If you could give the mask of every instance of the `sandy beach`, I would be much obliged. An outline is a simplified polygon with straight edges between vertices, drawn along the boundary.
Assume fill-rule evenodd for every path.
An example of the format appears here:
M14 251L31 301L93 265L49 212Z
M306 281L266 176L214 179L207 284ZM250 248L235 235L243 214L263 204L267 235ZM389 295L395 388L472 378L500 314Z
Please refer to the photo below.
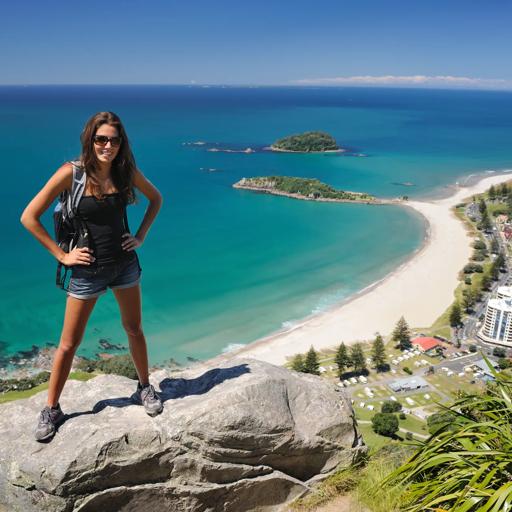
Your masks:
M250 357L276 364L284 364L288 357L300 352L305 353L312 344L317 349L335 347L342 341L350 345L358 341L372 339L377 331L384 335L390 334L399 318L403 315L411 327L429 327L453 302L453 293L458 284L458 273L468 261L473 250L471 246L472 240L462 222L454 215L452 208L463 200L486 190L491 186L512 179L512 173L500 173L485 177L470 186L454 186L453 194L442 199L425 201L409 201L395 207L413 208L425 218L428 226L424 244L406 262L379 282L373 284L349 299L325 312L311 316L289 329L272 334L236 350L216 357L208 361L208 366L218 361L236 357Z

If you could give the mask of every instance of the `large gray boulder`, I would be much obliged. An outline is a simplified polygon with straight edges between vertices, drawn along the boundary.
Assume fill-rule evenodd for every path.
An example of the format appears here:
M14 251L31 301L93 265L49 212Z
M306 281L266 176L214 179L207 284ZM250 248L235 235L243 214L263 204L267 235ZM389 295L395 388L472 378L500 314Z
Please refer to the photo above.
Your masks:
M41 444L33 440L33 431L39 410L44 406L45 393L0 406L0 505L11 511L93 512L102 511L216 511L231 512L280 510L283 504L304 493L335 468L349 466L364 450L355 426L350 402L335 386L316 376L301 374L257 360L245 358L229 360L211 369L194 368L179 373L162 370L152 374L151 379L165 401L164 413L155 418L148 417L141 406L133 405L130 398L135 388L134 380L112 375L99 376L87 382L68 381L60 404L68 415L52 442Z

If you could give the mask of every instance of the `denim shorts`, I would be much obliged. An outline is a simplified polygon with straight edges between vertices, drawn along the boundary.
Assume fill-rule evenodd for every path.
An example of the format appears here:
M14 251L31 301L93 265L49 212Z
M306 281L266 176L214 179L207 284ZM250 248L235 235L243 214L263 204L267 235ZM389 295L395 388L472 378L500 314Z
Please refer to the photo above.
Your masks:
M67 291L67 295L78 299L89 299L98 297L106 292L108 286L112 289L119 289L132 287L137 285L140 280L142 270L140 266L137 254L133 252L133 256L123 262L101 265L90 266L76 265L71 268L71 276Z

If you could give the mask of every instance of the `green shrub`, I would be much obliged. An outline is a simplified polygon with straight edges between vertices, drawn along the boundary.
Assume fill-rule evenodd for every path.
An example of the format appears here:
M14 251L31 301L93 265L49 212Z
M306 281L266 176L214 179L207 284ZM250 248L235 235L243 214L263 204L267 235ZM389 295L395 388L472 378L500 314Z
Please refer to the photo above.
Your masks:
M97 361L97 369L102 372L109 374L115 374L127 377L134 380L138 379L137 373L131 357L128 353L122 355L114 356L104 360Z
M493 354L495 357L502 358L506 357L506 352L504 348L498 347L494 347L493 352Z
M19 379L10 379L0 380L0 393L4 393L10 391L24 391L29 390L43 383L48 381L50 376L50 372L44 371L33 376L25 378Z
M404 367L403 370L406 373L410 375L414 374L413 373L412 370L408 367Z
M97 369L99 361L85 358L81 358L77 363L74 368L78 371L82 371L85 372L90 373L94 372Z

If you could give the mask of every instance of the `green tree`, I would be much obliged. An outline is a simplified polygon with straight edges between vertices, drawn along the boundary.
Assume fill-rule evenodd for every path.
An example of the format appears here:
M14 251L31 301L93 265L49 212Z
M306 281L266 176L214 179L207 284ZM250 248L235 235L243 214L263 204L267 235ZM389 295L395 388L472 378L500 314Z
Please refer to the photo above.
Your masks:
M479 207L479 211L483 216L483 213L487 211L487 206L485 201L482 197L479 202L478 209Z
M497 256L496 260L498 267L498 269L501 269L506 270L506 261L505 257L501 251Z
M449 319L451 328L452 327L457 327L461 325L462 323L462 314L461 310L460 305L456 300L451 309Z
M507 196L509 192L509 188L507 184L508 183L502 183L500 187L499 194L501 197L505 197Z
M392 400L387 400L385 401L384 401L381 407L381 412L384 413L395 413L401 411L402 407L402 405L400 402Z
M381 335L378 333L373 343L372 348L372 361L378 371L383 371L387 367L386 363L387 355L386 357L385 346L384 341Z
M500 369L503 370L510 368L512 365L512 361L505 357L503 357L498 359L498 364Z
M397 417L395 414L383 413L378 413L373 416L372 421L372 427L375 432L381 435L389 437L394 437L396 433L399 429L399 422Z
M480 229L485 231L489 231L492 229L492 225L488 215L487 210L485 210L482 214L480 224L479 222L479 227Z
M319 364L318 357L317 353L312 345L306 355L304 366L304 372L312 374L319 375Z
M488 195L490 200L494 200L495 199L497 194L496 195L496 190L494 186L495 185L491 185L490 189L489 187Z
M496 254L498 254L500 249L500 246L498 241L496 238L492 238L491 243L491 253Z
M345 371L347 369L352 366L352 362L348 352L347 348L343 342L342 342L338 348L335 357L334 361L338 367L338 375L341 376Z
M484 274L483 274L481 282L481 289L487 291L489 290L492 282L491 276L487 273L486 273Z
M510 190L506 200L507 206L506 213L510 218L512 215L512 190Z
M402 316L397 323L394 330L392 334L392 340L398 345L401 350L406 350L412 348L411 340L411 336L409 327L404 317Z
M299 372L304 372L304 365L305 363L304 358L302 354L296 354L293 358L291 364L291 368L296 371Z
M462 304L466 312L469 313L472 309L476 301L476 298L475 293L473 289L468 287L463 290L463 295Z
M496 256L496 259L493 261L489 270L490 278L491 276L492 280L496 281L499 279L500 267L500 262Z
M351 355L351 359L353 368L355 372L361 373L367 370L366 362L363 351L362 346L359 342L352 346Z

